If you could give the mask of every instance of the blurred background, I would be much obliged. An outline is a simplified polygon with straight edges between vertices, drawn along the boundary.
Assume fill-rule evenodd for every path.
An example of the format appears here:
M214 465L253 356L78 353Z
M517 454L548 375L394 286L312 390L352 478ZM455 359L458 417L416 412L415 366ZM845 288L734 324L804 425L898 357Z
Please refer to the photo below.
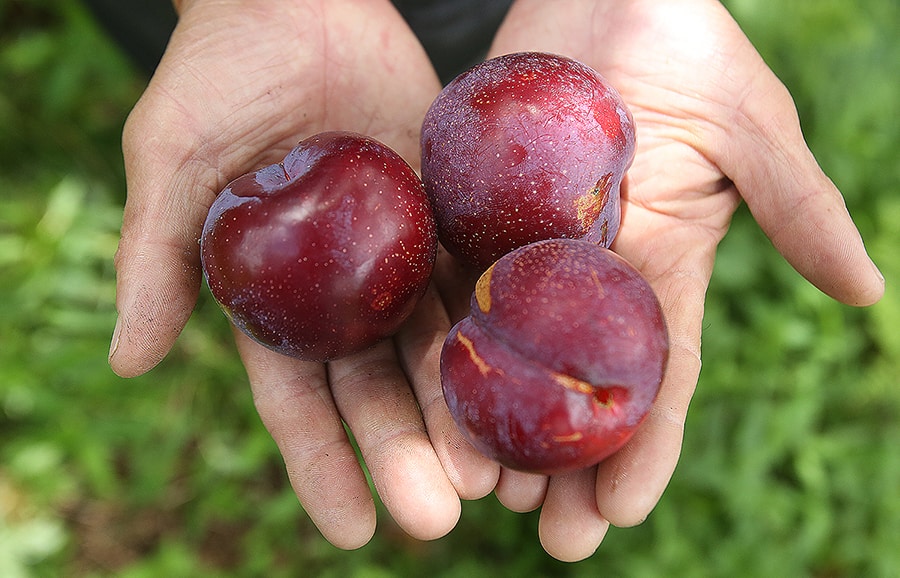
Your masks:
M764 57L793 93L811 149L842 191L871 253L887 278L887 296L867 310L843 306L818 293L784 263L742 207L719 253L704 322L704 366L688 420L683 458L659 506L640 528L612 529L598 552L587 561L567 565L550 560L537 541L537 514L510 514L492 497L465 503L459 526L444 539L425 544L408 539L382 512L375 540L359 551L341 552L323 540L305 516L288 485L277 450L259 421L224 318L204 289L194 315L169 357L146 377L124 381L111 373L105 360L114 320L113 264L125 190L119 138L124 120L146 83L145 75L107 38L81 4L67 0L0 0L0 577L41 576L321 576L325 577L456 576L900 576L900 157L900 4L895 0L733 0L725 2Z

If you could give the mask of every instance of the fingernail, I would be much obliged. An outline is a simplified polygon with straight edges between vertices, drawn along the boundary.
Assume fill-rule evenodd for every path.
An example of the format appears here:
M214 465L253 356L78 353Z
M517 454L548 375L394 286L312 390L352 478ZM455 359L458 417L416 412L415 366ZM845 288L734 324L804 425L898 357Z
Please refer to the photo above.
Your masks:
M108 357L108 361L111 362L114 356L118 349L121 331L121 318L117 317L114 329L112 336L111 341Z
M876 274L880 280L883 286L885 283L885 278L883 274L873 260L872 262L872 266Z

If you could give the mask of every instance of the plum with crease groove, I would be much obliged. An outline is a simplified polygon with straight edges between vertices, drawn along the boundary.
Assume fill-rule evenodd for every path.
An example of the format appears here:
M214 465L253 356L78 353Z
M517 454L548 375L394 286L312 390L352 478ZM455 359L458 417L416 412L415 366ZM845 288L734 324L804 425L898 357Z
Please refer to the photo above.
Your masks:
M624 445L646 417L660 387L668 355L668 335L660 305L650 285L633 266L613 251L583 240L551 239L523 246L500 259L481 276L472 295L470 315L453 327L444 344L441 359L442 388L451 413L464 435L485 455L514 470L551 474L580 469L599 463Z

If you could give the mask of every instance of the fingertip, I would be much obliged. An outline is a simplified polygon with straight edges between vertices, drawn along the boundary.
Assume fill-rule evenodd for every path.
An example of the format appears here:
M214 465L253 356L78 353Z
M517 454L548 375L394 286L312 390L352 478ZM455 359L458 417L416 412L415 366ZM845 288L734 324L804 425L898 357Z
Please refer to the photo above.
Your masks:
M500 469L499 465L485 457L473 448L460 445L454 446L454 452L438 452L445 470L459 497L463 500L479 500L494 491L500 477Z
M324 537L334 546L342 550L350 551L359 549L368 544L373 537L376 530L376 517L372 514L371 520L358 518L352 523L341 528L341 531L329 535L323 534Z
M551 528L542 515L539 521L539 539L542 546L549 555L562 562L572 563L582 561L592 556L597 550L605 537L609 527L609 522L599 521L588 528L588 532L573 533L566 527L556 524Z
M523 513L532 511L540 507L546 496L549 478L544 475L520 472L503 468L495 489L495 495L502 505L513 512Z
M862 307L873 305L883 297L885 289L885 278L867 252L862 236L840 199L840 193L835 189L831 195L822 195L808 202L802 212L808 222L797 225L798 230L793 237L782 229L770 236L776 247L798 272L829 297L851 306ZM832 201L836 197L840 200Z
M421 446L418 451L411 449L403 454L390 465L391 473L373 474L378 492L396 523L408 534L417 540L430 541L443 537L455 527L461 515L461 502L454 488L435 459L430 447ZM379 479L385 483L378 489Z
M461 516L461 502L457 496L451 497L447 494L444 507L437 506L436 511L424 525L420 522L411 534L412 536L424 541L429 541L436 540L445 536L451 532L456 526Z
M356 550L368 544L374 536L377 526L377 516L374 501L367 487L357 487L355 478L347 485L340 483L334 485L335 493L347 492L339 503L333 501L330 508L322 508L323 504L312 503L304 506L310 519L325 539L334 546L343 550ZM309 493L302 488L298 495ZM358 468L356 461L348 467Z
M377 525L377 517L375 503L367 483L362 475L355 454L343 456L344 468L341 467L340 458L333 461L328 467L330 471L314 480L307 479L301 474L289 472L290 479L300 502L310 519L325 539L337 548L344 550L354 550L365 546L374 536ZM345 476L333 475L342 470Z
M157 327L144 327L136 332L121 314L117 319L111 340L108 361L110 367L115 374L123 378L134 378L149 372L163 360L183 327L184 323L177 323L167 328ZM158 337L158 331L169 329L170 337ZM135 339L135 333L140 337Z
M586 559L595 553L604 539L610 524L597 509L593 489L595 483L596 467L550 478L547 494L538 524L538 532L541 545L548 554L558 560L565 562L576 562Z
M499 464L487 458L472 446L461 433L450 415L445 404L438 411L426 411L425 415L434 449L447 476L461 500L476 500L484 497L494 491L501 474ZM440 416L432 415L439 412Z
M867 280L863 281L863 285L856 293L858 298L847 303L854 306L864 307L873 305L879 302L884 296L886 283L885 278L883 274L875 263L870 257L869 264L871 272Z
M190 276L170 277L158 284L140 289L135 295L130 283L121 282L117 290L119 301L125 304L120 306L110 342L108 362L114 373L123 378L133 378L147 373L159 364L166 356L190 318L199 290L199 282Z

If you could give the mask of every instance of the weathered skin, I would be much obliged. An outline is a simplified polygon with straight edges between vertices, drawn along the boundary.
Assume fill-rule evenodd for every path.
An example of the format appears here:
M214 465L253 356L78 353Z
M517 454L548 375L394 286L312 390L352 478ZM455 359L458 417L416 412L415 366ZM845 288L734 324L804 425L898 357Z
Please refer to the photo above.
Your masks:
M637 270L613 252L586 241L558 239L539 242L520 248L502 258L483 274L472 297L470 316L458 323L449 334L442 351L441 374L445 399L461 430L482 453L513 469L549 474L579 469L598 463L619 449L641 424L657 394L668 356L668 334L656 295Z
M616 90L591 68L565 57L541 53L516 53L488 60L461 74L444 88L425 116L421 137L423 181L435 211L441 243L455 256L483 269L514 248L546 238L582 238L608 247L617 233L620 219L620 186L625 173L634 158L635 136L632 116Z
M435 261L437 238L432 213L418 176L395 152L375 140L351 133L333 132L316 135L302 142L280 163L237 178L222 191L212 205L201 236L202 264L210 289L227 316L245 333L275 351L305 360L324 361L360 350L393 333L411 312L427 286Z

